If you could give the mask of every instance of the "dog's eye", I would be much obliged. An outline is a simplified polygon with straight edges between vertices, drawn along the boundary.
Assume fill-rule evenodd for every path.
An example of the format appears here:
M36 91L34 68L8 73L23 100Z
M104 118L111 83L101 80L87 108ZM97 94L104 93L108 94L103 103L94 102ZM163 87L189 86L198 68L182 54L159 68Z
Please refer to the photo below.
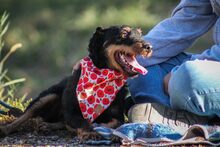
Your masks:
M127 38L128 36L128 32L124 31L122 31L120 35L121 38Z
M130 27L126 27L122 29L120 35L121 38L127 38L131 33L131 28Z

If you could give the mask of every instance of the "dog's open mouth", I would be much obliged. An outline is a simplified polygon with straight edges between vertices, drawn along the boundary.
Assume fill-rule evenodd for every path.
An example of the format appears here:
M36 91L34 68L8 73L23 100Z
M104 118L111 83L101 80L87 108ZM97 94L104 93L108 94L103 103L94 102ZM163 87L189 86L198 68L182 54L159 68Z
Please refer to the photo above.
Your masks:
M147 70L137 62L136 57L136 55L127 53L119 52L115 52L115 59L116 61L127 74L131 76L135 75L139 73L145 75L147 72Z

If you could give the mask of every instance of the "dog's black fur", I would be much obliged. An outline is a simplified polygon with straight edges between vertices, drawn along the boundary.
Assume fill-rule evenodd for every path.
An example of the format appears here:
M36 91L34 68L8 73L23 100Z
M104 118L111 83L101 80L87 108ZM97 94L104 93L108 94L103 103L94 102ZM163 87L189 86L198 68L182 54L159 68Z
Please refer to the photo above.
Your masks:
M91 123L90 125L83 117L81 113L76 95L76 87L81 73L81 69L79 65L76 65L72 75L63 79L62 81L54 85L48 89L40 93L40 95L30 103L25 112L13 122L10 124L0 127L0 131L6 135L16 130L19 125L28 119L34 117L38 116L42 117L45 122L54 123L60 122L64 122L64 123L68 130L76 132L78 136L82 139L97 138L98 135L92 131ZM137 74L137 73L130 71L125 70L124 64L121 67L119 62L115 62L115 53L120 52L124 54L141 55L149 55L151 52L150 45L144 42L141 38L141 32L137 29L133 29L127 26L112 26L114 27L104 28L98 27L90 40L89 46L88 48L89 52L89 56L92 60L96 67L101 68L109 68L114 69L123 73L128 76L133 76ZM118 92L114 102L94 121L97 123L101 123L113 128L119 125L124 122L124 109L125 99L127 92L125 86Z

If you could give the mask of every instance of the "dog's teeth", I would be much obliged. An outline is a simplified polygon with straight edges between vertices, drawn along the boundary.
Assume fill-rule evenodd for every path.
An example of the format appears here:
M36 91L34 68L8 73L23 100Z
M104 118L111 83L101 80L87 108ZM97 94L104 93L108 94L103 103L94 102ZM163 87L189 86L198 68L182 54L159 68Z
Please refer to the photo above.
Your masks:
M133 66L131 70L134 72L136 72L134 68Z
M121 53L120 52L120 57L124 63L125 61L126 63L126 61L123 54Z

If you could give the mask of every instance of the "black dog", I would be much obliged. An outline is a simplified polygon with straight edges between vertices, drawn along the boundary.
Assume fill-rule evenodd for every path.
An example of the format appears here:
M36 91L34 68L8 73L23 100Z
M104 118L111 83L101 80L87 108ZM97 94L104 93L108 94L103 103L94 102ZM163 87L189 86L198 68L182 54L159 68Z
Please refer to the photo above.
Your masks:
M100 116L94 116L94 121L82 112L85 108L79 107L81 104L78 100L77 96L81 95L81 98L84 98L81 91L77 92L76 90L87 91L85 87L81 88L77 86L82 80L80 76L84 72L82 69L82 63L76 65L72 75L66 78L57 84L42 92L37 98L32 101L24 113L13 122L4 126L0 126L0 132L6 135L16 130L16 128L30 118L38 116L42 117L45 122L54 123L53 127L61 127L63 122L68 130L75 132L82 139L97 138L98 135L93 131L92 132L91 122L101 123L113 128L124 122L124 109L125 99L127 92L125 86L122 82L128 78L147 71L137 63L135 58L138 54L147 57L151 55L151 46L143 40L140 29L133 29L127 26L113 26L108 28L104 28L98 27L90 40L89 47L88 45L89 55L83 60L92 60L88 63L95 65L96 70L98 69L104 72L103 70L108 69L120 76L118 80L110 77L103 78L108 81L116 80L121 86L117 91L115 96L112 97L114 100L109 107L104 110L102 105L97 105L97 109L93 108L95 112L87 112L90 113L100 113ZM104 101L104 97L100 103L109 103L109 98ZM97 71L97 75L94 75L95 78L101 71ZM107 94L112 92L107 89ZM93 76L89 72L87 76ZM100 86L104 84L101 80ZM98 95L104 96L102 92ZM95 100L91 99L89 103ZM92 90L96 89L94 86ZM95 107L94 105L90 105Z

